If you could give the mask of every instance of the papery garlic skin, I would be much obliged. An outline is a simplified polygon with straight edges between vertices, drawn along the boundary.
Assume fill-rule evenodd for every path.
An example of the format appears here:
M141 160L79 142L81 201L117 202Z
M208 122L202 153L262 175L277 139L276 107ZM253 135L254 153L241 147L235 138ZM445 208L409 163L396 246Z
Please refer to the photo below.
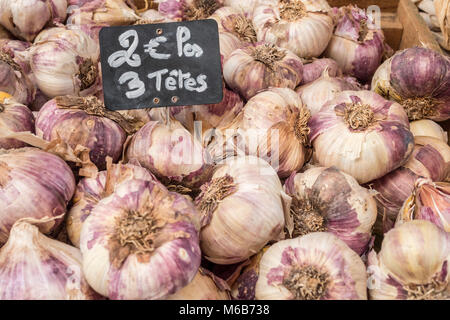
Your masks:
M401 105L386 100L374 92L364 91L344 91L323 106L320 112L314 115L308 123L311 130L310 139L314 148L314 158L323 166L327 167L334 166L357 179L361 183L365 183L381 177L399 167L406 162L413 150L414 144L413 136L409 129L409 124L406 113Z
M331 77L326 70L323 75L317 79L305 85L298 87L296 90L300 97L311 113L312 116L319 112L323 105L327 102L335 98L340 92L348 90L359 90L358 86L353 82L347 81L347 78Z
M300 85L305 85L314 81L318 79L326 72L331 77L340 77L343 75L342 71L337 62L332 59L326 58L319 59L314 59L310 62L306 62L303 67L303 79Z
M48 25L53 25L57 23L63 23L67 14L67 0L0 0L0 24L1 24L17 37L28 41L32 41L38 33Z
M201 254L198 242L199 215L192 202L181 195L167 191L163 186L145 180L131 180L121 184L112 195L100 201L85 221L81 231L80 247L83 257L83 270L88 282L95 291L114 300L147 299L162 299L184 287L193 279L199 267Z
M90 288L82 272L81 260L82 262L81 252L77 249L61 242L49 238L40 233L38 227L30 223L25 219L14 224L7 242L0 250L0 300L92 300L102 298Z
M440 139L446 143L448 143L448 135L440 125L435 122L431 120L424 119L424 120L411 121L410 126L410 130L414 136L425 136L432 137Z
M375 199L370 191L360 186L353 177L333 168L316 167L299 174L293 173L285 183L284 188L287 194L294 198L291 205L290 222L286 223L288 230L292 238L313 232L324 231L332 233L344 242L360 256L367 251L372 235L372 229L377 216L377 208Z
M69 166L61 159L54 155L35 148L23 148L4 151L0 151L0 209L0 244L5 243L8 238L8 233L13 224L19 219L28 217L38 219L45 217L56 217L66 212L67 205L75 190L75 179ZM44 224L40 225L41 231L47 234L53 232L60 224L61 218Z
M303 68L301 60L295 54L288 50L279 48L271 44L259 42L255 44L250 44L234 51L224 62L223 71L223 75L226 82L231 89L237 92L247 100L254 96L257 92L270 87L284 87L294 89L302 81Z
M83 178L77 185L72 201L73 204L67 214L66 227L69 238L72 244L78 248L80 245L80 234L84 222L99 201L115 192L115 189L123 182L136 179L157 182L156 178L147 170L138 166L130 164L112 164L107 170L99 172L95 178Z
M337 16L338 21L333 35L324 54L325 57L331 58L338 62L344 73L355 77L364 82L369 82L381 63L385 51L384 36L383 32L363 10L355 6L350 6L339 8L334 14Z
M188 21L206 19L213 14L216 10L222 6L223 1L219 0L164 0L159 2L158 9L162 14L166 16L175 21Z
M211 15L210 19L214 19L218 23L219 32L223 32L230 33L236 36L242 43L242 44L255 43L257 42L256 30L255 30L251 20L246 17L243 13L236 9L231 7L226 6L218 9Z
M380 235L388 231L392 228L401 208L406 200L410 197L414 190L415 184L420 177L430 178L433 181L444 181L449 178L450 170L450 147L440 139L429 137L414 137L415 145L413 152L406 163L402 166L379 179L370 182L369 187L378 193L375 197L377 202L379 218L375 230Z
M127 149L126 154L128 160L134 160L157 176L164 183L169 184L174 182L182 184L189 188L197 188L210 177L212 165L208 163L208 158L200 142L176 120L171 119L170 124L166 125L162 122L154 121L149 122L134 135Z
M258 41L265 41L290 50L301 58L310 58L320 56L326 48L333 31L333 23L332 18L326 14L331 8L325 0L281 0L276 3L260 4L254 9L253 18L253 23L257 32Z
M0 133L5 127L8 131L17 132L21 132L28 131L34 133L34 117L30 109L29 109L24 105L18 103L11 99L6 99L2 102L0 98ZM0 149L12 149L24 147L26 146L26 143L15 139L10 139L0 138Z
M98 100L94 99L88 100L76 97L58 97L46 103L39 112L36 118L36 134L49 142L60 139L68 143L73 150L79 145L86 147L90 149L89 155L92 162L101 170L106 169L106 156L112 157L113 162L117 162L122 153L122 148L126 138L126 133L118 123L102 115L105 108ZM89 108L98 109L97 113ZM75 108L68 108L73 105Z
M414 47L397 52L394 56L384 62L378 69L372 80L372 90L384 96L389 99L400 103L405 109L410 120L430 119L436 121L444 121L450 118L450 59L442 54L426 48Z
M158 11L154 9L149 9L140 14L140 17L146 22L157 23L172 22L172 20Z
M450 235L428 221L409 221L389 231L385 236L382 244L381 251L377 254L374 250L369 254L368 261L369 291L370 299L377 300L416 300L441 299L448 300L450 296L449 275L448 268L450 257Z
M447 232L450 232L450 183L440 182L433 183L431 180L423 179L419 179L416 183L416 185L412 194L405 202L400 210L395 226L397 226L411 220L428 220Z
M271 246L264 254L261 260L259 276L254 294L257 300L367 300L366 285L366 268L361 258L342 241L332 234L324 232L316 232L298 238L280 241Z
M238 0L224 0L224 6L228 6L243 13L247 18L252 19L254 10L258 5L262 3L266 3L270 2L275 4L278 0L244 0L246 1Z
M97 89L98 74L99 48L98 44L80 29L70 29L58 28L58 30L52 31L47 31L38 38L38 42L30 48L29 53L30 63L37 85L42 92L50 98L65 95L87 95L95 93Z
M230 158L219 164L212 177L211 181L202 186L202 192L195 200L196 205L203 216L203 227L200 234L200 244L205 258L212 262L219 264L231 264L243 261L259 251L270 241L279 239L284 227L284 219L290 204L290 197L286 195L282 189L281 183L275 171L267 162L259 158L249 156L243 157Z
M242 46L242 42L239 39L239 38L232 34L227 32L220 32L219 35L219 43L221 56L223 57L223 61L225 61L231 54L233 52L238 49Z
M216 277L210 272L200 267L199 270L192 281L186 286L181 289L174 294L167 297L166 300L230 300L228 291L226 282Z

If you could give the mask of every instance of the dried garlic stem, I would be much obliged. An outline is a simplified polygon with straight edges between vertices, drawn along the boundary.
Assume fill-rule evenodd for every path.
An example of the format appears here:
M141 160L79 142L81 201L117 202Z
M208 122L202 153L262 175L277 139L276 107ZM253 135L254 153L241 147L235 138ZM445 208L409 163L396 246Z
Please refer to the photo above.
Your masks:
M305 146L309 144L309 139L310 129L308 125L308 123L311 117L311 114L309 110L305 108L301 108L300 113L296 115L294 123L294 131L297 138L301 143L305 145Z
M240 39L241 40L245 42L256 43L257 39L256 32L251 21L243 16L239 15L236 15L233 20L234 28L234 30L236 34Z
M97 77L98 73L97 67L96 67L91 59L87 59L80 65L79 72L77 75L81 82L81 90L84 90L90 87L95 81Z
M343 113L337 113L338 116L343 116L345 122L351 129L356 130L364 130L371 126L375 123L375 115L373 111L369 105L358 103L354 103L352 104L350 103L346 105Z
M211 182L204 187L202 187L202 191L199 197L200 201L198 205L200 210L203 215L203 221L209 221L211 215L217 207L220 202L227 197L235 192L236 192L236 186L232 177L226 174L225 176L218 178L213 179Z
M187 195L191 194L193 192L192 189L186 187L181 185L171 185L167 186L167 189L172 192L176 192L180 194Z
M407 300L440 300L449 299L450 297L446 291L448 283L447 281L440 281L437 279L433 279L431 283L419 285L413 284L408 285L405 289L407 292Z
M4 62L9 65L16 71L21 71L21 67L17 64L9 54L0 50L0 61L3 62Z
M211 16L219 7L218 3L214 0L194 0L194 3L191 5L186 5L185 10L185 14L189 21L190 20L196 20L205 19Z
M307 14L306 7L301 0L281 0L280 3L280 15L281 19L286 20L290 22L298 20L306 16Z
M438 103L436 99L429 97L424 97L420 98L411 98L401 101L401 103L407 113L408 117L411 121L418 120L431 117L436 115L436 107Z
M314 232L322 232L327 230L325 217L320 214L322 210L323 206L318 200L314 200L314 197L310 198L306 198L298 199L297 197L293 197L290 211L293 219L294 224L294 228L292 236L294 238Z
M359 36L358 41L363 42L365 41L367 36L368 36L369 32L368 25L367 26L367 21L368 20L365 19L361 20L360 25Z
M278 48L273 44L265 43L265 44L255 47L251 55L256 61L259 61L263 63L272 70L274 70L274 66L275 62L282 60L286 55L285 51Z
M292 269L288 275L283 281L283 285L290 291L294 294L295 299L300 300L319 300L326 293L329 282L329 276L327 273L321 272L312 266L305 266L299 268L297 267Z

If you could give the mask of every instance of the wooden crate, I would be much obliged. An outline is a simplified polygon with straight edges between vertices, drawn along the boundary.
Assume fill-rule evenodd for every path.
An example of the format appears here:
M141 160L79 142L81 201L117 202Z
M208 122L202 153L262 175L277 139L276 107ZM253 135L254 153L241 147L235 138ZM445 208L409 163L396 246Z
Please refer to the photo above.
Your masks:
M395 50L399 50L416 46L419 46L435 50L442 53L442 50L435 38L422 18L419 14L417 7L409 0L360 0L356 1L352 0L328 0L329 5L338 7L350 4L354 4L361 8L366 8L373 5L379 6L381 10L381 24L388 44ZM449 144L450 142L450 121L439 123L447 132L449 136Z

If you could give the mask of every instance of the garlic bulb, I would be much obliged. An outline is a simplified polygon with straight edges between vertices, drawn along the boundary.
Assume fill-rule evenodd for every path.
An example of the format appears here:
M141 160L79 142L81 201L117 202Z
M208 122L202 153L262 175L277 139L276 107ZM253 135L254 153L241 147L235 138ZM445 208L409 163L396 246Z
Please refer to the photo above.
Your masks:
M240 39L244 44L257 42L256 32L253 26L252 21L247 18L242 12L231 7L226 6L218 9L211 15L210 19L214 19L218 23L219 31L231 33Z
M333 21L326 13L331 9L326 0L280 0L275 4L271 3L258 5L254 10L253 17L253 23L257 32L258 41L265 41L290 50L301 58L310 58L320 56L325 50L333 32Z
M30 109L29 109L24 105L18 103L11 99L6 99L2 101L0 98L0 131L5 127L9 130L15 132L19 132L28 131L34 133L34 117ZM13 139L6 139L0 138L0 149L9 149L20 148L26 146L26 144L20 141Z
M171 119L167 125L162 122L154 121L149 122L134 135L127 149L126 154L128 160L134 160L144 167L148 169L166 184L174 183L181 184L189 188L197 188L206 181L210 177L212 167L200 141L199 141L175 119Z
M221 128L225 137L214 142L209 148L214 150L212 146L221 142L225 143L227 148L236 144L236 148L244 154L257 156L263 158L271 164L281 178L288 177L291 173L301 169L308 155L307 145L309 129L307 125L309 118L309 112L303 105L302 101L294 91L286 88L272 88L266 91L262 91L249 100L235 120L229 127ZM226 159L227 153L221 155L215 151L210 154L216 159L221 156ZM235 138L239 138L236 143Z
M280 241L271 246L264 254L260 263L259 279L256 284L255 295L257 300L367 300L366 285L366 270L362 259L342 241L332 234L324 232L316 232L298 238Z
M95 178L83 178L77 185L72 201L73 205L68 212L66 223L66 227L69 239L74 246L80 247L80 233L84 222L99 201L115 192L116 187L125 181L137 179L157 182L156 178L147 170L138 166L130 164L109 164L107 170L99 172Z
M159 23L172 22L172 20L158 11L154 9L150 9L145 11L140 14L141 20L138 21L138 23L141 21L147 23Z
M67 12L67 0L0 0L0 23L13 34L17 37L28 41L32 41L38 33L48 25L54 25L59 23L63 23L66 18Z
M397 226L407 221L414 220L426 220L433 223L445 231L450 232L450 183L440 182L433 183L431 180L423 179L419 179L412 194L405 202L397 218L396 225Z
M29 65L23 61L23 59L19 56L18 52L24 50L29 46L27 43L11 40L0 39L0 91L8 93L13 96L16 102L28 105L34 100L36 93L36 87L33 81L32 75L30 74ZM19 51L18 45L22 47Z
M229 289L226 282L216 277L210 272L200 267L199 270L192 281L186 286L178 291L174 294L167 297L166 300L230 300L228 291Z
M8 233L13 224L21 218L28 217L39 219L45 217L56 217L66 212L66 207L75 190L75 179L69 166L60 158L52 154L33 148L21 148L23 149L0 150L0 209L0 244L5 243L8 238ZM57 219L41 225L41 231L47 234L52 232L60 225L61 219Z
M107 110L99 100L94 97L89 97L85 98L68 96L61 96L47 102L39 112L36 118L36 134L49 142L60 139L68 143L71 148L75 149L77 145L81 145L90 149L89 155L92 162L101 170L106 167L106 157L109 156L116 162L122 154L122 148L126 138L126 133L121 126L122 124L126 129L129 125L126 121L119 113Z
M266 3L271 2L276 4L277 0L244 0L246 1L238 0L224 0L224 5L230 7L243 13L247 18L251 19L253 16L253 12L256 6L257 6L261 3Z
M303 79L300 85L305 85L314 81L320 78L324 73L326 71L330 77L340 77L343 75L342 71L337 62L332 59L326 58L319 59L314 59L310 62L308 61L304 64L303 73Z
M431 120L424 119L424 120L411 121L410 126L410 130L415 137L420 136L425 136L437 138L447 143L448 141L448 135L440 125L435 122Z
M334 166L357 179L359 183L365 183L381 177L399 167L406 162L413 150L414 144L413 136L409 129L409 123L405 112L401 105L387 101L377 94L369 91L344 91L323 106L320 112L314 115L309 122L311 143L313 143L315 160L321 165L327 167Z
M46 31L38 37L36 43L30 48L29 53L31 68L35 77L36 83L39 88L44 94L50 98L63 95L86 95L93 94L97 91L99 51L99 45L85 33L79 29L60 28Z
M203 217L203 227L200 234L200 244L205 258L217 264L231 264L243 261L259 251L270 241L279 239L282 234L284 226L284 218L288 211L291 199L284 192L277 174L267 162L259 158L253 157L238 157L228 159L218 165L211 180L201 187L202 192L195 200L196 205Z
M88 1L85 3L81 3L81 6L73 9L69 18L73 24L78 24L90 22L92 24L111 26L130 25L137 21L140 17L122 0L96 0L92 1Z
M340 8L336 13L338 21L334 33L323 56L334 59L340 66L344 73L355 77L363 82L369 82L381 63L385 51L384 36L383 32L363 10L355 6L352 5Z
M450 118L450 92L449 88L450 76L450 59L443 55L430 49L415 47L398 52L379 67L372 81L372 90L388 98L401 104L405 109L410 120L430 119L437 121L444 121Z
M158 10L164 15L173 20L178 21L188 21L206 19L212 15L216 10L222 6L222 0L164 0L159 3Z
M230 56L232 52L238 49L243 45L240 39L236 36L231 33L227 32L219 32L219 41L220 51L222 58L222 66L224 61Z
M326 231L335 235L344 242L360 256L367 251L372 234L372 229L377 216L377 208L375 199L370 191L360 186L354 178L334 168L317 167L298 174L293 173L284 186L286 193L292 197L292 201L289 218L286 223L289 235L293 238L314 232Z
M22 219L13 225L8 241L0 250L0 300L92 300L102 298L89 287L81 270L81 254L79 250L61 242L51 239L40 233L38 227L27 221L27 219Z
M303 68L301 60L293 53L285 49L278 48L274 45L266 43L257 43L255 44L250 44L240 49L234 51L224 62L223 73L224 78L229 87L240 94L247 100L254 96L257 92L270 87L284 87L294 89L302 81Z
M120 184L112 195L103 199L97 204L83 224L80 241L80 247L83 258L83 271L88 282L95 291L111 299L140 299L144 300L164 298L185 286L193 279L199 267L201 254L198 242L199 214L192 203L183 196L169 191L159 184L149 181L134 179Z
M321 77L305 85L298 87L296 90L302 100L311 113L312 116L319 112L323 105L327 102L333 99L340 93L347 90L353 90L355 91L361 89L353 82L347 81L347 78L335 77L330 77L328 70L326 69Z
M415 146L412 154L404 165L381 178L371 182L369 186L378 193L375 197L377 201L379 220L376 226L376 233L383 234L392 228L394 223L403 204L412 193L416 182L420 177L430 178L433 181L444 181L450 176L450 147L445 143L437 138L427 137L415 137Z
M407 222L400 226L393 229L386 234L383 241L381 250L378 254L373 251L369 254L368 268L369 280L369 295L372 300L417 300L450 299L449 277L448 266L450 262L450 235L429 222L420 220Z

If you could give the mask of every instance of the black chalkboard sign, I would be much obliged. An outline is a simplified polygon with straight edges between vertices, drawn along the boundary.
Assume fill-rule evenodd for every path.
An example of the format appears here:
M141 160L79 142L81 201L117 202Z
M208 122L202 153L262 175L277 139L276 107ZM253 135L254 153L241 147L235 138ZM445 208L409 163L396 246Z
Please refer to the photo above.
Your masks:
M173 106L213 104L221 102L223 98L222 85L222 75L217 22L211 19L192 21L128 26L106 27L101 29L100 34L101 62L104 99L106 107L111 110L121 110Z

